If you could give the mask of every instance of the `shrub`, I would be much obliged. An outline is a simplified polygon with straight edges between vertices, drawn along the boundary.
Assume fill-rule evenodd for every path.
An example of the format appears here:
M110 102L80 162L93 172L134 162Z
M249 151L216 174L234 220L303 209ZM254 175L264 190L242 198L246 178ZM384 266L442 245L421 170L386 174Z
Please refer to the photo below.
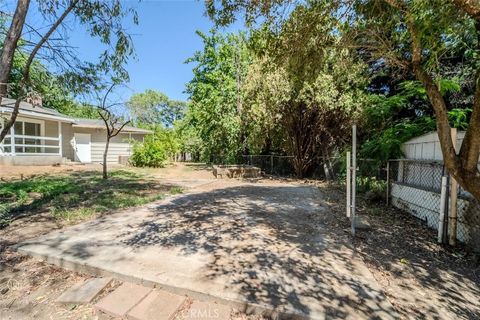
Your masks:
M135 144L133 149L133 153L130 158L130 162L133 166L140 167L163 167L168 157L164 144L157 140L153 137L146 137L144 142Z

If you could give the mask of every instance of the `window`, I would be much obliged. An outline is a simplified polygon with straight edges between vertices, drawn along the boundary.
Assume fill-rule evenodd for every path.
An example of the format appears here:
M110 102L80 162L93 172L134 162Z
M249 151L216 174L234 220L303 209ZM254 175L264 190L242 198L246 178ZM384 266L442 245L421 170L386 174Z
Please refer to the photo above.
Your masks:
M15 141L15 153L42 153L43 151L41 146L42 144L42 140L28 137L37 137L42 136L42 122L21 121L17 120L14 125ZM3 143L3 150L7 153L11 152L11 137L6 137Z

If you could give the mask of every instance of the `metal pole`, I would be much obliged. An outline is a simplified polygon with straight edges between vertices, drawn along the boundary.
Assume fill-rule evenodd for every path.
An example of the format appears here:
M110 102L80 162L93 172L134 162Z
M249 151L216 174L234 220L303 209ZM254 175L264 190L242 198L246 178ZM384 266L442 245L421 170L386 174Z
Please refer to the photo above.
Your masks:
M446 207L447 190L448 180L447 176L443 176L442 179L441 189L440 206L439 218L438 233L438 243L443 243L444 239L444 222Z
M352 235L355 236L355 222L356 216L355 218L356 202L356 175L357 163L356 158L357 140L356 142L357 136L357 128L355 123L352 128L352 194L351 219L351 223Z
M271 170L270 174L273 175L273 155L271 155L270 158L270 162Z
M387 169L386 178L386 205L388 208L389 204L390 188L390 161L387 161L387 166L386 171Z
M449 244L453 246L456 245L457 229L457 202L458 188L458 184L455 179L451 175L450 204L450 218L449 222L450 226L449 239ZM451 130L451 136L454 148L456 153L456 146L457 130L453 128Z
M346 214L349 219L351 215L351 152L347 152L346 166L347 170L347 174L346 189L347 187L346 194Z

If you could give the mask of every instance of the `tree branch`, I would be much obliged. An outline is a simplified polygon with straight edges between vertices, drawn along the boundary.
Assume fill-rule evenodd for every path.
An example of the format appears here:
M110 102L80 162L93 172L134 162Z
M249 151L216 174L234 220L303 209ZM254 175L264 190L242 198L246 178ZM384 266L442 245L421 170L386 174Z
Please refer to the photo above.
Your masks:
M404 11L407 27L409 31L411 39L412 57L412 61L413 70L418 79L424 86L437 118L437 128L445 163L451 174L455 176L458 174L458 161L453 143L451 137L451 130L448 119L448 115L446 103L438 88L432 78L424 69L422 65L422 49L421 40L412 15L409 11Z
M30 67L36 55L40 49L63 21L74 8L79 0L73 0L63 13L51 27L48 31L37 44L32 51L29 56L24 67L22 73L22 77L19 86L20 90L23 90L25 85L29 80ZM15 122L18 115L19 111L20 104L23 98L21 93L17 98L10 118L5 124L0 133L0 141L3 141L8 132Z
M453 0L453 3L464 10L469 16L478 22L480 22L480 1L478 0Z

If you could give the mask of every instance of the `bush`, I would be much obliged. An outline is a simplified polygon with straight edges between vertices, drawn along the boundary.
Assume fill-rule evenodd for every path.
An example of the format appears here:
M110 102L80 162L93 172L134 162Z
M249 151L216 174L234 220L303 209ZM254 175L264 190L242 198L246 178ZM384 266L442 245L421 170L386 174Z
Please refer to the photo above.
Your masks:
M133 149L133 153L130 158L130 162L133 166L140 167L163 167L168 157L164 144L159 141L154 139L154 137L146 137L144 142L135 144Z

